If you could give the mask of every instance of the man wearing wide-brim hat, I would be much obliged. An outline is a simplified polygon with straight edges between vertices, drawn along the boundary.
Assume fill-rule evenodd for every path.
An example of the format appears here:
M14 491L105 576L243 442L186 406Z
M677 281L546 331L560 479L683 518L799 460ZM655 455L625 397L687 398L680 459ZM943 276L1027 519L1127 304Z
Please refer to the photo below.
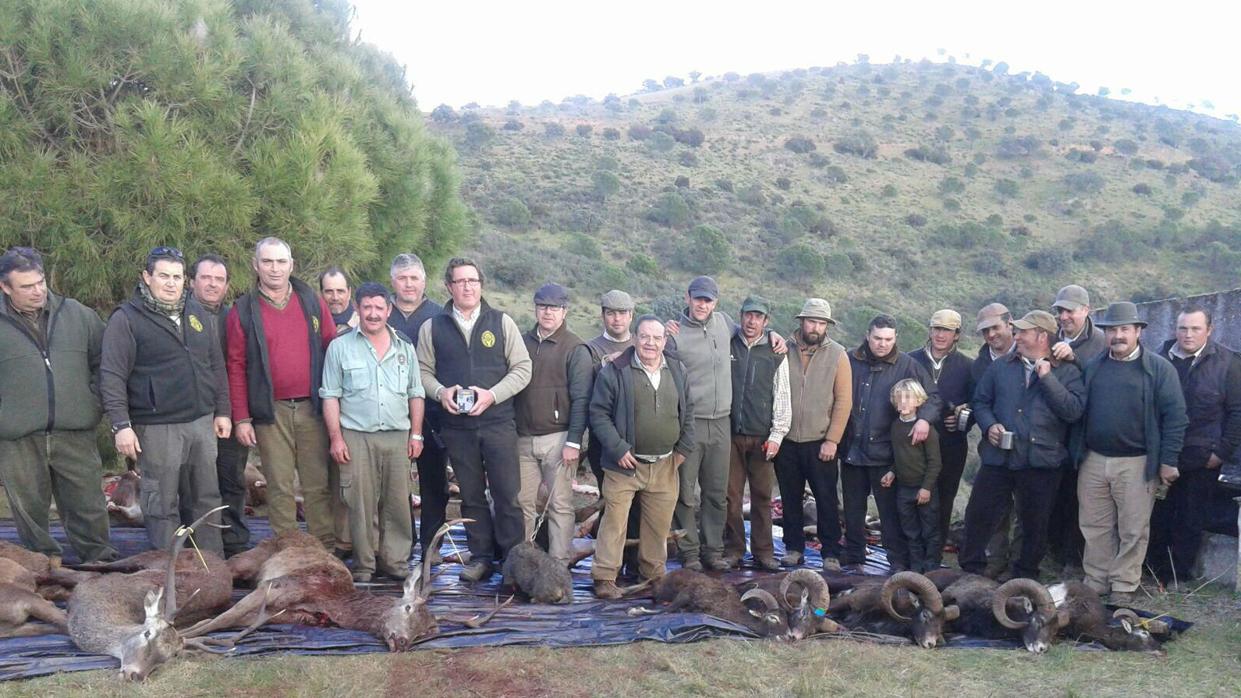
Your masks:
M1071 450L1078 469L1079 524L1086 543L1083 558L1085 583L1117 605L1130 605L1140 600L1138 590L1148 542L1150 519L1157 487L1173 483L1180 474L1176 467L1187 423L1185 403L1176 370L1168 360L1138 344L1145 323L1131 301L1110 304L1096 324L1104 329L1109 351L1087 362L1083 371L1088 400L1085 415L1073 433Z

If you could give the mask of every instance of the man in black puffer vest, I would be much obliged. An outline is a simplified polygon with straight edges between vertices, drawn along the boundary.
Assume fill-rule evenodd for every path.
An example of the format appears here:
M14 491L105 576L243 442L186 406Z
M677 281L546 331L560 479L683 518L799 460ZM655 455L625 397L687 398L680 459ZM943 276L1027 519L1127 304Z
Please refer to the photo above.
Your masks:
M480 267L470 259L456 258L449 261L443 280L451 298L444 312L421 325L417 347L425 393L443 406L442 435L460 487L463 517L474 521L465 526L472 560L459 575L468 582L489 578L495 561L523 539L524 523L518 500L520 485L514 405L512 398L530 382L532 363L517 324L507 314L491 308L481 297L485 278ZM486 493L489 486L495 509L494 524Z
M217 438L227 438L232 430L226 372L219 335L203 306L185 292L185 261L179 249L158 246L148 254L142 279L133 297L113 312L104 332L101 363L101 387L104 408L110 421L118 452L136 462L141 475L140 493L148 539L152 546L162 550L173 540L180 525L180 499L189 499L187 511L197 519L221 504L216 473ZM222 544L218 528L208 526L195 531L198 545L221 554ZM208 522L219 524L219 514L214 514Z

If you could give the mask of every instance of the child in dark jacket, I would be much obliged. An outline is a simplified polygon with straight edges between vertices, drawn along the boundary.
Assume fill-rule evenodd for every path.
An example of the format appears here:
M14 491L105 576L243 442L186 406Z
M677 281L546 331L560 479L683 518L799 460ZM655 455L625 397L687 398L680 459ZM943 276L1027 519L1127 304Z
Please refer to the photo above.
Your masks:
M897 489L897 503L902 531L908 542L909 561L890 561L894 570L903 566L920 573L939 568L942 555L942 538L939 529L939 501L936 484L941 468L941 460L938 439L935 429L930 430L927 440L920 444L912 445L910 433L917 418L917 410L928 398L922 384L913 379L903 379L892 387L890 398L900 417L892 423L891 440L893 446L894 466L880 482L885 487L891 487L895 481Z

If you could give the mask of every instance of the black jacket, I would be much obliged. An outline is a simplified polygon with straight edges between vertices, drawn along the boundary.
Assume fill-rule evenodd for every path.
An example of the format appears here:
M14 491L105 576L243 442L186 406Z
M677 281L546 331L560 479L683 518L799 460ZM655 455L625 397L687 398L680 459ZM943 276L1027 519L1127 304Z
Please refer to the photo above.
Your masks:
M843 442L846 446L843 457L848 464L859 466L892 466L893 454L890 438L891 424L899 416L890 399L891 388L900 380L910 378L919 381L928 395L928 400L917 410L917 417L935 425L942 413L942 405L936 385L924 368L907 354L894 349L888 356L881 359L873 356L864 341L859 348L849 354L853 383L853 406Z
M1128 400L1141 399L1145 407L1145 437L1147 448L1146 480L1157 479L1160 465L1174 465L1178 463L1188 422L1184 399L1176 371L1169 361L1144 347L1138 358L1144 373L1143 395L1116 395L1108 392L1107 387L1093 385L1094 377L1103 361L1113 360L1106 351L1086 363L1084 372L1087 400ZM1083 414L1083 418L1074 427L1071 435L1070 452L1074 465L1079 467L1086 454L1085 438L1087 415Z
M944 359L939 377L935 380L929 348L925 347L910 353L910 357L919 363L934 380L943 406L942 414L931 423L936 429L942 442L954 442L963 444L966 440L966 431L948 430L943 420L952 413L956 406L970 402L975 389L975 380L973 376L972 363L964 354L954 348Z
M1082 417L1086 402L1086 392L1081 371L1073 362L1053 362L1051 372L1041 378L1034 374L1028 387L1025 383L1026 370L1020 356L1014 352L995 361L990 369L985 372L974 395L973 413L982 433L979 449L982 465L1004 467L1015 470L1029 468L1058 469L1066 457L1070 427ZM988 430L997 423L1014 432L1013 449L1003 450L990 444L986 436Z
M636 348L630 347L601 369L595 382L589 407L589 420L592 440L598 440L602 447L601 468L632 476L635 471L620 467L619 459L632 449L635 439L634 427L635 423L633 389L633 363L636 359ZM687 457L694 448L693 405L689 392L684 365L675 355L665 352L668 367L677 389L680 424L680 437L673 449Z
M1234 352L1209 340L1190 367L1187 379L1181 384L1189 421L1179 462L1180 469L1203 468L1212 452L1225 462L1233 459L1241 442L1241 359ZM1170 352L1176 340L1168 340L1159 351L1160 356L1171 360Z

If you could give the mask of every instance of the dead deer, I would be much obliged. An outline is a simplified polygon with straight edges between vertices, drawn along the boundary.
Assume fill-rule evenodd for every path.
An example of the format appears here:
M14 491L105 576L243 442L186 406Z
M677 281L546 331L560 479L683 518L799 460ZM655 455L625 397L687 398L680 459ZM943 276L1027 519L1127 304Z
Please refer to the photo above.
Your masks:
M173 624L181 610L177 604L178 593L187 593L192 600L202 595L204 580L193 575L178 575L181 546L195 528L205 525L208 517L220 511L222 507L210 511L190 526L181 528L167 553L166 570L144 569L128 574L105 574L79 584L69 603L67 626L71 639L82 650L116 657L121 661L120 675L127 680L141 681L152 671L187 647L216 652L193 633L178 631ZM184 589L177 590L179 580Z
M79 571L62 567L59 559L28 550L23 547L7 542L0 541L0 559L10 560L34 574L38 594L49 601L68 600L71 589L79 583L98 575L93 573Z
M107 502L106 506L112 525L122 527L142 527L144 523L144 517L140 503L139 494L141 477L135 470L129 470L119 476L115 476L105 479L104 491Z
M36 574L11 559L0 558L0 636L5 638L61 632L66 629L66 614L37 593L38 583ZM51 625L46 625L29 622L32 618Z
M310 625L329 625L368 632L383 640L391 651L404 651L423 639L438 634L438 621L426 606L431 593L431 567L426 560L405 582L402 597L381 596L356 589L349 568L316 541L311 546L298 536L287 536L276 540L263 552L258 548L243 555L254 553L233 568L249 567L264 554L270 555L260 561L253 577L258 588L223 614L201 622L188 630L194 636L221 629L255 624L265 598L268 606L283 613L282 621ZM430 546L435 550L451 525L467 521L459 518L447 523L437 531Z

